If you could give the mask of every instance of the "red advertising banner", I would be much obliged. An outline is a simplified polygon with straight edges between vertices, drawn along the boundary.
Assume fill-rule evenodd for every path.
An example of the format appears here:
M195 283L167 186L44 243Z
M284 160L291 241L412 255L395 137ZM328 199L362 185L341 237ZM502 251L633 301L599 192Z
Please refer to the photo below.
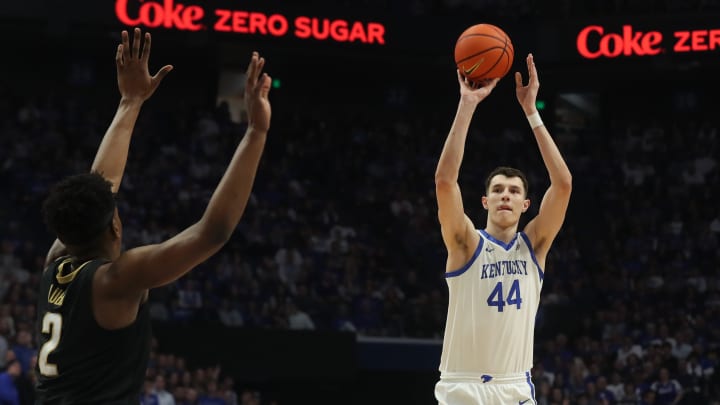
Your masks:
M343 3L252 0L120 0L106 1L77 0L72 8L41 0L24 0L20 2L1 2L0 17L11 32L25 28L33 35L48 35L51 39L79 29L84 31L140 27L146 30L163 31L184 41L196 37L199 43L216 44L241 43L248 41L266 44L272 43L299 54L304 49L320 52L356 52L379 57L416 57L423 64L452 64L452 50L458 35L468 26L481 22L490 22L503 28L511 36L517 55L533 52L544 66L575 72L586 68L631 69L642 74L650 69L697 69L710 70L720 65L717 53L720 48L720 14L698 13L690 15L602 16L573 19L540 19L522 22L511 18L483 20L482 16L469 14L449 16L420 14L411 16L400 6L377 9Z
M720 29L684 29L664 31L660 30L642 30L635 28L630 23L622 26L621 32L614 32L601 25L589 25L581 29L576 38L576 50L582 57L587 59L624 57L629 56L652 56L664 53L706 52L720 49Z
M305 15L293 16L278 12L274 13L216 7L194 4L187 4L174 0L115 0L115 17L125 26L143 26L147 28L161 28L192 31L208 30L248 35L259 35L277 37L291 36L295 38L337 42L355 42L374 45L384 45L386 41L386 26L379 22L369 22L340 18L335 19Z

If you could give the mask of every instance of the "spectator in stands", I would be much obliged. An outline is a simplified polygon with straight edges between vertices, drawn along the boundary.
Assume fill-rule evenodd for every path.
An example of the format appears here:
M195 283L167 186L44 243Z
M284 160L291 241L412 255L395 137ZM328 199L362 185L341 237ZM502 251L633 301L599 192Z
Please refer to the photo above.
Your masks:
M617 405L637 405L640 403L641 399L637 389L636 388L634 383L630 382L626 382L623 387L624 389L622 394L619 398Z
M596 385L596 394L595 398L601 402L610 405L615 405L617 401L617 398L613 391L609 389L607 384L607 380L605 376L601 375L597 377L595 385Z
M639 405L657 405L656 399L656 395L655 391L651 390L645 390L642 395L642 399L640 400Z
M220 307L218 310L218 317L221 323L226 326L231 327L239 327L243 326L244 322L243 316L241 312L238 307L241 304L232 302L228 299L223 299Z
M289 329L298 330L315 330L315 324L306 312L299 308L293 300L289 300L285 303L287 310L287 321Z
M197 389L193 388L186 388L185 391L185 396L184 400L177 402L177 405L199 405L199 394Z
M7 363L7 369L3 372L0 373L0 404L5 405L20 405L20 395L15 381L20 378L22 372L20 363L16 360L12 360Z
M159 405L158 397L155 392L155 385L153 379L146 379L144 383L143 393L140 399L140 405Z
M225 399L224 393L219 390L217 382L214 380L210 380L206 385L206 389L204 394L200 395L198 399L198 405L228 405Z
M16 358L19 362L21 366L22 374L27 376L31 371L31 365L32 359L37 353L32 341L32 333L28 330L20 330L17 334L16 339L16 343L12 346L12 350Z
M684 394L683 392L683 388L676 379L671 379L669 371L665 366L659 370L659 376L657 381L653 382L650 389L656 393L655 403L658 405L677 405L682 399Z
M7 366L7 360L8 356L9 344L8 339L5 337L9 335L6 323L0 321L0 370L4 370Z
M154 382L153 393L157 398L158 405L175 405L175 401L172 395L166 389L166 382L165 378L163 374L158 374L155 378Z

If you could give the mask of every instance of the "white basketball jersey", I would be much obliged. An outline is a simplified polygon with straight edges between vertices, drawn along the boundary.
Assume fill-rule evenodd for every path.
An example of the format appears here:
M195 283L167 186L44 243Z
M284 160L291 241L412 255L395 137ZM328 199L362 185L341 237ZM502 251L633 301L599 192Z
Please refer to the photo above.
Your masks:
M445 274L449 290L449 304L440 367L442 375L466 375L522 373L532 368L535 319L538 307L544 274L538 263L527 235L520 231L508 245L496 239L483 230L479 230L480 241L474 255L467 264L460 269Z

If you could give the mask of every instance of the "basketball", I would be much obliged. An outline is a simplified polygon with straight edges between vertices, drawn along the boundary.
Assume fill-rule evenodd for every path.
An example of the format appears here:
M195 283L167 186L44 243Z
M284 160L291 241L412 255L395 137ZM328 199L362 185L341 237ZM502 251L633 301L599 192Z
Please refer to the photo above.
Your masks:
M508 35L500 28L491 24L484 23L468 27L459 37L454 48L454 56L457 67L462 75L469 80L475 82L488 79L501 78L507 74L511 68L514 58L514 48Z

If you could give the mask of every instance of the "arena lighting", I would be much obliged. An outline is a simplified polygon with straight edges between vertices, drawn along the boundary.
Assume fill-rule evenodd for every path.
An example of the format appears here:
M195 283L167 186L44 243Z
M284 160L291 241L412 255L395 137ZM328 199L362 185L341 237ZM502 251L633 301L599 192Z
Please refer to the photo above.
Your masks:
M720 48L720 29L679 30L671 32L672 42L671 48L667 49L663 46L664 36L663 32L655 30L645 32L634 29L632 25L622 25L622 33L606 32L605 26L597 25L589 25L581 29L576 39L577 51L583 58L594 59L602 57L611 58L633 56L652 56L668 52L677 53L700 52L712 51Z
M127 26L144 26L150 28L161 28L194 31L210 29L217 32L227 32L248 35L259 35L281 37L288 35L302 39L311 39L334 42L357 42L376 45L385 45L385 27L382 23L353 21L342 19L331 19L312 16L302 16L290 17L280 13L267 14L263 12L204 7L196 4L190 5L180 3L175 0L115 0L115 15L120 22ZM141 4L136 12L131 14L128 8L130 2Z

